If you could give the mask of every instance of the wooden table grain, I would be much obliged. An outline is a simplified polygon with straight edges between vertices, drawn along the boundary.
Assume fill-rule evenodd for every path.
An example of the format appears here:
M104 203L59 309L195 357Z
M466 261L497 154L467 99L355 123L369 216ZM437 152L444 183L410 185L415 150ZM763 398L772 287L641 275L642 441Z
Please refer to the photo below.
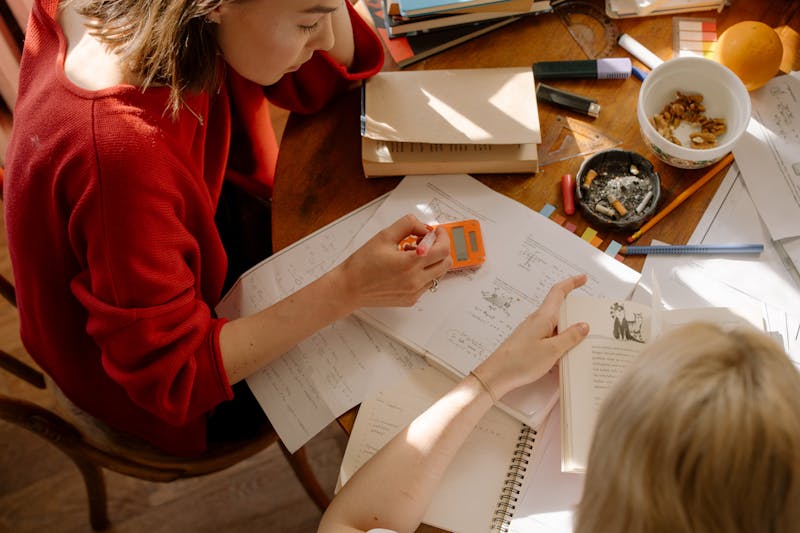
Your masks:
M401 177L365 178L361 167L359 127L360 95L357 89L340 96L319 113L307 116L291 114L282 140L274 190L272 216L273 243L277 251L396 187ZM566 118L584 123L611 139L620 141L618 147L640 153L652 162L661 179L660 210L704 174L705 170L683 170L666 165L650 153L642 141L636 117L636 103L641 82L633 76L623 80L553 80L548 84L597 99L602 109L596 119L539 103L541 134L545 138L556 122ZM556 14L545 14L527 18L408 67L407 70L530 66L535 61L581 59L586 57ZM577 157L544 166L535 174L475 175L484 184L538 211L547 203L557 206L557 212L577 226L579 236L588 225L578 212L568 217L563 211L560 190L561 176L566 173L576 174L583 158ZM800 32L800 0L733 0L722 12L710 11L687 13L679 15L716 19L718 33L742 20L759 20L775 28L788 28L788 33ZM725 174L725 169L638 240L637 244L648 244L654 239L680 245L687 241ZM627 33L664 60L673 56L672 15L615 20L620 33ZM623 244L628 234L599 231L603 250L612 239ZM355 409L339 418L340 425L349 431L355 418ZM640 256L630 256L623 262L640 271L645 259ZM631 57L623 48L616 47L614 56ZM385 70L398 70L388 57ZM419 531L439 531L423 526ZM634 65L642 68L641 63L632 58ZM603 10L603 2L595 2Z

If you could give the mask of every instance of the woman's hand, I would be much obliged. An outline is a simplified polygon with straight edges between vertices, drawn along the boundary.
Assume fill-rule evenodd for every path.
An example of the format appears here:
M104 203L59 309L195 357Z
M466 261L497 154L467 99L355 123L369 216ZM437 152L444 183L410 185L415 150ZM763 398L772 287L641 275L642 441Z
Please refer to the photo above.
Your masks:
M342 297L350 299L354 308L388 306L410 306L416 303L420 296L445 274L452 264L449 238L443 229L436 228L436 240L424 256L419 255L413 250L400 251L397 244L410 235L421 237L428 233L427 227L413 215L406 215L377 234L331 272L339 279Z
M586 323L578 323L557 334L555 333L558 322L560 309L568 293L586 283L586 275L579 275L564 280L553 286L539 308L523 321L505 341L485 360L479 365L473 371L497 399L517 388L537 380L547 373L564 353L578 344L590 332Z

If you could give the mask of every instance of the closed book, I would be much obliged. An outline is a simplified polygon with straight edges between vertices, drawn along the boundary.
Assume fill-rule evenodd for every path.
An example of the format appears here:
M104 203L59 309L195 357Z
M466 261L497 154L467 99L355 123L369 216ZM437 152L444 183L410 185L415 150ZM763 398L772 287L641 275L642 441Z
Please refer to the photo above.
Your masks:
M362 6L382 41L391 59L401 68L456 46L462 43L503 27L521 18L521 16L506 17L448 27L405 35L400 35L394 38L390 36L385 18L382 0L365 0L355 5Z
M532 0L500 0L493 3L476 6L472 6L461 9L448 10L448 13L461 13L489 11L504 12L523 12L529 9ZM386 8L389 15L396 16L401 16L399 0L386 0ZM543 3L550 4L550 0L533 0L534 3Z
M498 2L498 0L399 0L400 12L402 16L414 16L435 13L443 13L452 10L464 10L472 7L483 6Z
M538 169L537 146L541 141L532 70L528 67L467 69L380 73L364 83L362 97L362 162L366 177L441 173L535 173Z
M414 32L426 31L485 21L550 12L551 10L549 1L540 1L532 2L526 0L523 10L514 10L514 6L508 6L509 11L482 11L439 14L426 16L414 17L393 16L389 14L388 9L384 10L386 27L391 38Z

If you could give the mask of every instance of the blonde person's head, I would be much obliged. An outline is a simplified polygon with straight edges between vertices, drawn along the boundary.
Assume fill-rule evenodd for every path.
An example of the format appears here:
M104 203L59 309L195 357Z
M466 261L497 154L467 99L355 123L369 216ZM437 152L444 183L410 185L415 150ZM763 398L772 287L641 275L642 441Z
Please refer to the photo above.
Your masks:
M95 36L120 58L121 65L138 78L138 83L144 88L154 85L161 85L170 87L170 107L175 114L181 105L182 94L188 90L214 89L218 83L218 47L215 37L215 25L208 22L207 15L221 5L235 0L66 0L64 4L71 3L80 13L91 21L89 29Z
M748 329L725 331L711 324L694 324L677 329L652 345L614 387L601 408L589 457L583 498L577 510L577 533L594 532L763 532L800 531L800 376L781 348L763 333Z

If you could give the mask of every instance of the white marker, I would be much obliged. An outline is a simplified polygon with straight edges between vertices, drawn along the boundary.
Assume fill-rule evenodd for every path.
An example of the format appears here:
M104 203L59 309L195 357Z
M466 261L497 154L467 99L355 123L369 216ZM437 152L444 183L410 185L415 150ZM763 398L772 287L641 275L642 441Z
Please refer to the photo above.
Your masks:
M416 251L417 255L424 256L426 255L430 247L434 242L436 238L435 230L431 230L423 237L416 247Z
M630 53L642 63L651 69L653 69L664 61L645 47L643 45L627 34L622 33L617 40L618 45Z

